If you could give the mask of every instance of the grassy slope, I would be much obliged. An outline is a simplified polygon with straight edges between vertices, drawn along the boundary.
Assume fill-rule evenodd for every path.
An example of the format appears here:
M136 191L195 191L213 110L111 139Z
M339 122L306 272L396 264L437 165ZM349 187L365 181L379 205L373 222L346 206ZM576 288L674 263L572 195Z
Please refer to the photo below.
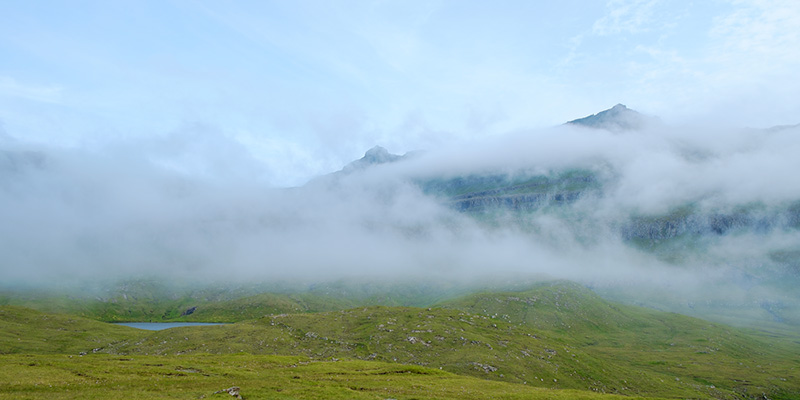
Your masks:
M607 302L587 289L575 284L561 282L553 284L544 284L537 288L522 292L476 294L442 304L442 306L495 317L513 323L566 335L574 348L594 355L606 363L675 376L687 382L730 390L754 396L766 391L778 397L793 398L800 396L800 381L800 343L797 336L767 337L685 316Z
M309 313L344 310L361 306L414 306L423 307L467 291L466 287L453 285L439 284L435 285L421 282L388 285L384 284L349 282L333 282L317 285L307 290L294 293L264 293L225 301L202 304L190 315L177 318L175 320L203 322L234 322L260 318L266 315L297 313Z
M386 394L404 393L412 398L426 392L425 386L433 387L444 398L461 398L470 393L466 398L496 397L521 398L577 398L578 392L556 392L527 389L535 385L507 385L487 382L479 378L502 379L500 372L483 370L491 364L499 365L483 347L497 338L497 329L514 330L512 326L488 326L470 329L478 324L474 317L461 312L437 309L425 312L448 320L453 334L457 325L467 328L457 333L469 336L469 341L460 338L456 341L464 348L449 356L419 350L436 347L422 341L430 332L415 333L421 342L411 343L406 327L386 329L387 337L368 335L370 330L359 329L360 321L376 319L386 320L388 325L415 323L421 309L378 307L321 314L303 314L276 316L256 321L225 326L194 328L178 328L160 332L147 332L69 316L49 315L23 308L6 306L1 308L3 340L0 344L5 353L18 353L4 358L4 371L12 377L1 382L11 382L1 392L49 397L55 393L63 393L66 399L70 390L80 391L85 396L106 396L113 387L128 387L127 391L146 387L141 397L153 396L162 383L154 383L141 377L151 375L157 381L170 379L169 375L186 376L182 370L199 370L195 366L182 368L200 357L206 357L208 363L223 364L236 353L301 355L298 360L308 360L306 356L321 360L337 360L331 356L367 359L360 364L354 361L344 364L369 369L383 369L380 359L403 363L419 363L430 356L443 357L448 368L478 377L454 376L437 369L432 370L413 366L400 368L410 376L394 380ZM152 368L163 372L131 371L127 358L97 358L92 349L102 352L135 352L137 361L143 352L158 353L159 357L145 356L152 362L138 367L160 367L165 363L176 364L175 372ZM549 382L556 371L546 350L527 346L523 349L532 360L537 353L536 363L542 372L536 387L571 387ZM344 331L366 342L356 351L352 351L351 344L340 340L328 340L326 336L336 331ZM332 384L318 377L295 373L302 380L310 380L312 387L321 386L335 393L343 388L327 388ZM351 374L355 381L362 380L361 385L375 384L373 374ZM441 377L426 385L420 382L419 375ZM330 397L320 393L305 393L306 398ZM66 356L46 356L41 353L66 353ZM524 339L535 341L529 334L518 334ZM334 317L340 324L333 324L325 317ZM222 378L234 373L223 369ZM587 392L580 395L586 398L594 398ZM80 352L89 352L89 356L79 357ZM488 322L488 318L477 317L479 321ZM349 391L345 390L341 398L347 398ZM319 334L305 328L315 327ZM393 376L396 372L376 374ZM463 361L464 355L475 361ZM503 347L517 348L507 343ZM138 379L130 382L130 376Z
M77 354L81 352L92 352L92 350L107 347L113 342L124 340L134 340L144 336L145 332L138 330L95 321L75 316L54 314L46 314L26 308L13 306L0 306L0 322L3 326L0 330L0 354L19 353L50 353Z
M800 395L797 354L800 346L790 341L754 337L734 329L683 316L609 303L577 285L561 284L543 286L524 292L478 294L442 305L456 309L371 307L319 314L273 316L235 325L197 329L178 329L152 334L143 341L116 346L109 351L125 353L176 354L245 352L255 354L291 354L308 356L316 359L353 358L410 363L443 368L448 371L478 377L544 386L672 397L731 397L767 393L776 398L792 398Z
M226 335L213 343L218 346L232 345L237 348L218 348L224 355L197 354L176 356L148 356L120 357L93 353L92 349L107 351L112 347L133 343L147 344L154 336L168 334L186 342L194 342L197 337L180 336L184 333L208 333L207 329L177 329L153 333L94 321L74 316L47 314L20 307L4 306L0 308L0 354L0 398L131 398L180 398L210 396L216 391L235 385L241 387L244 398L282 398L291 399L326 398L358 399L396 398L481 399L485 398L534 399L606 399L614 397L579 391L556 391L456 375L436 369L367 361L320 362L301 357L256 356L230 353L241 349L236 339L250 328L250 339L266 339L269 333L257 328L260 323L240 324L222 327ZM390 317L398 311L391 308L382 308ZM313 319L313 315L301 315L296 317Z
M501 382L488 381L421 367L366 361L347 361L331 362L311 361L302 357L256 356L243 354L227 355L201 355L174 357L152 356L125 357L95 354L82 357L61 355L0 355L0 399L38 398L45 399L131 399L188 398L231 399L230 395L213 393L237 385L244 399L474 399L560 399L613 400L621 397L582 391L561 390L557 391Z
M226 326L175 329L153 333L144 340L124 344L107 350L122 354L160 354L179 355L203 353L226 354L240 352L255 354L282 354L303 355L319 360L343 358L386 361L442 368L447 371L492 380L503 380L549 388L565 388L641 394L686 397L704 396L705 392L676 383L671 376L641 373L632 369L621 369L612 364L604 365L602 361L581 352L570 351L563 339L545 336L542 332L452 310L384 307L368 307L359 309L317 314L302 314L275 316Z
M734 329L687 317L606 302L587 289L568 283L555 283L520 292L475 294L441 304L441 308L368 307L316 314L275 315L226 326L172 329L160 332L145 332L69 316L47 315L17 307L0 307L0 353L60 353L76 355L93 349L118 354L161 354L162 360L191 360L201 354L216 353L221 361L235 353L303 356L316 360L357 359L422 365L489 381L504 381L548 388L564 388L678 398L758 396L765 392L771 398L796 398L800 395L799 344L785 338L756 337ZM255 296L253 305L260 304Z
M210 322L233 322L253 319L272 314L333 311L368 305L407 306L425 306L468 291L469 287L453 285L412 282L401 284L379 284L363 282L333 282L306 287L301 285L287 285L289 289L276 284L268 287L222 284L214 286L199 285L195 288L170 286L161 282L144 280L119 282L104 290L88 289L83 292L48 290L49 291L0 289L0 305L16 305L52 313L71 314L108 322L156 322L179 321ZM192 314L184 315L187 310L194 308Z

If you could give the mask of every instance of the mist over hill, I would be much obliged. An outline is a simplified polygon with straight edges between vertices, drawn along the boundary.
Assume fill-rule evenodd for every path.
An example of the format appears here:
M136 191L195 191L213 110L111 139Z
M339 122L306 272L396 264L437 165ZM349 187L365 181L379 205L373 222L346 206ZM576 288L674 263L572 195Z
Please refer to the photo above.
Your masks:
M619 104L609 110L559 126L401 156L377 146L343 169L295 188L270 188L247 177L252 160L233 156L211 163L207 174L190 174L174 166L177 161L146 145L88 150L51 147L18 141L4 140L0 161L0 247L5 285L61 285L153 275L173 282L299 281L309 283L343 280L474 282L483 280L570 279L632 302L689 313L789 324L800 324L800 298L794 289L800 278L800 185L793 174L800 169L800 126L794 125L764 130L715 126L669 126Z

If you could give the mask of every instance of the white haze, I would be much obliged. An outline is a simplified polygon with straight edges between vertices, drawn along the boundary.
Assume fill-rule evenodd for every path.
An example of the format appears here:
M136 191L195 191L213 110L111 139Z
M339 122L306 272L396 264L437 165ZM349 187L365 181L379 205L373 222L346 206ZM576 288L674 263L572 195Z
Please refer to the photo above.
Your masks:
M311 282L361 277L384 279L468 280L504 276L563 278L594 284L638 285L644 283L676 288L690 288L721 279L748 266L740 262L760 263L765 252L798 246L798 233L778 231L768 235L735 236L713 243L705 253L672 265L622 242L616 228L628 216L664 213L685 203L720 211L756 202L766 208L779 207L800 199L800 156L800 127L770 131L657 125L640 132L619 133L568 126L512 134L484 142L431 150L401 162L379 165L354 174L322 177L301 188L271 189L261 179L262 170L241 146L203 130L203 142L188 148L182 144L129 142L92 149L43 147L5 138L0 144L0 252L3 281L47 284L143 276L212 281L259 281L299 279ZM600 199L584 199L560 212L534 214L528 221L488 226L422 193L413 180L484 173L550 173L577 167L594 170L609 183Z

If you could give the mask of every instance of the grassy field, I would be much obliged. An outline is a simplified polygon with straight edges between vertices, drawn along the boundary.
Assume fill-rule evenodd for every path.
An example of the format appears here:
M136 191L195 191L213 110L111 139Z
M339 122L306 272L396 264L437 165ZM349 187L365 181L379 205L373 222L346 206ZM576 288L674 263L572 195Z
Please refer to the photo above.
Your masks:
M361 306L344 310L312 313L310 303L292 299L296 313L276 313L283 308L269 308L290 296L257 295L220 303L237 306L217 308L220 316L262 313L260 317L228 325L178 328L154 332L134 329L70 315L44 313L19 306L0 306L0 350L3 366L0 376L0 397L21 398L103 398L198 398L235 385L246 398L596 398L600 393L653 398L800 399L800 338L796 335L755 333L680 315L607 302L586 288L565 281L536 285L523 291L477 293L441 302L433 307Z
M94 354L83 356L61 355L0 355L0 399L169 399L232 398L228 393L214 393L232 387L238 387L240 395L246 399L507 399L618 399L624 397L570 390L553 390L503 382L489 381L416 366L367 361L315 361L302 357L243 355L135 356L126 357Z

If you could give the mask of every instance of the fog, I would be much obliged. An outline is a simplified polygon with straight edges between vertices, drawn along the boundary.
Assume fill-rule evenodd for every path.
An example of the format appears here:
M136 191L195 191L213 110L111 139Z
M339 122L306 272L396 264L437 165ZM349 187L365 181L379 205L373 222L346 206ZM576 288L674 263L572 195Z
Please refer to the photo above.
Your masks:
M634 216L659 216L687 204L707 212L727 212L745 206L776 216L800 198L800 183L794 175L800 168L800 126L769 130L704 126L670 126L658 122L638 131L615 132L571 126L511 133L501 137L425 151L395 162L319 177L299 188L270 188L265 170L241 145L211 131L190 129L157 142L117 142L100 146L72 148L37 145L6 135L0 143L0 248L4 284L59 284L153 276L175 281L238 282L298 280L310 283L344 279L404 280L421 279L432 282L464 282L490 278L568 279L599 287L643 287L687 293L712 286L726 289L726 297L771 292L764 287L786 275L769 257L777 251L798 251L799 231L779 224L766 230L702 237L683 245L670 258L630 244L620 235L620 226ZM525 214L498 211L490 218L457 211L443 198L425 194L417 183L430 179L484 174L549 175L577 167L595 172L603 184L601 191L560 207L549 207Z

